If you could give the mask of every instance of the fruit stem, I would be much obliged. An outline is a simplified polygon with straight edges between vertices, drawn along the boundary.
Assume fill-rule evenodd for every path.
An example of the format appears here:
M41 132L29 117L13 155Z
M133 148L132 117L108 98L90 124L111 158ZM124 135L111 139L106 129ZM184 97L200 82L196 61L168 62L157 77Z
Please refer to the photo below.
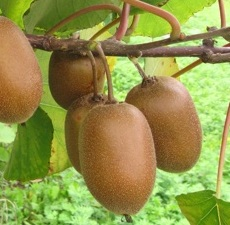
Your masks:
M226 26L226 16L225 11L224 0L218 0L219 8L221 23L221 28L227 27Z
M93 5L82 9L76 12L75 12L62 20L55 25L44 34L47 35L51 35L56 31L60 29L62 27L76 18L87 13L98 10L110 10L117 13L117 14L121 15L121 9L118 7L112 4L99 4L97 5Z
M173 40L175 40L180 39L184 37L184 34L181 33L181 29L180 24L176 17L172 14L163 9L156 6L151 5L142 1L134 0L121 0L124 2L128 3L133 6L137 7L143 10L147 11L164 19L171 25L172 30L170 35L170 39Z
M224 128L222 136L222 140L221 144L220 153L218 169L217 181L216 190L216 197L219 198L220 198L221 192L221 184L223 175L223 171L225 156L227 143L228 137L228 133L230 125L230 102L228 108L227 112L226 117Z
M115 34L115 39L119 41L125 36L128 26L128 19L130 11L130 4L126 3L123 3L123 5L121 17L120 23Z
M139 73L142 78L143 79L147 79L148 77L145 73L144 71L138 62L138 58L134 57L128 56L129 59L134 65L137 69Z
M105 69L107 81L108 91L108 103L115 103L116 101L113 94L113 91L112 78L108 63L108 62L105 55L100 43L96 42L96 44L95 48L97 51L99 55L102 59Z
M92 67L93 75L93 79L94 93L93 91L94 95L94 97L95 99L98 95L98 88L97 79L97 75L96 62L94 56L91 51L87 51L86 53L90 60Z
M133 18L132 22L130 26L127 30L125 36L129 36L133 33L137 26L140 18L140 15L138 14L136 15L134 15Z

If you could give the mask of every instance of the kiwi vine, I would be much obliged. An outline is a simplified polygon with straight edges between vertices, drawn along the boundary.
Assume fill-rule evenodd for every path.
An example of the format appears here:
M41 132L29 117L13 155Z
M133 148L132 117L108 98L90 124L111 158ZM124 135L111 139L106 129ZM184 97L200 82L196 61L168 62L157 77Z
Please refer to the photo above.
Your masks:
M0 15L0 29L5 33L12 32L15 41L0 34L0 42L7 42L9 47L15 44L20 48L24 46L29 52L21 56L29 62L19 61L11 73L7 73L4 67L7 63L7 58L0 62L0 77L3 81L1 87L8 85L4 77L14 80L19 79L23 80L32 89L26 89L25 85L17 86L17 92L22 93L20 98L24 113L18 117L17 106L12 100L8 105L1 98L0 109L0 121L4 123L18 123L28 130L27 121L32 121L41 101L42 91L42 75L34 53L31 47L52 52L49 63L48 80L49 91L57 105L65 110L64 134L66 151L71 165L83 178L90 192L100 204L108 210L122 217L128 223L133 223L133 216L139 212L147 202L154 188L157 169L171 173L178 173L187 172L198 162L202 148L202 129L195 105L187 89L177 78L186 72L203 63L219 63L230 62L230 52L229 43L221 47L216 47L213 38L222 37L229 42L230 27L226 26L224 0L218 0L221 24L219 28L209 29L205 32L186 36L182 31L180 22L174 15L163 8L170 0L149 4L148 1L122 0L120 5L109 4L100 4L88 6L73 13L60 21L41 35L33 34L25 34L8 18ZM143 80L128 92L124 102L118 102L114 96L111 70L106 56L120 56L127 57L132 62ZM131 36L138 25L140 15L147 12L159 17L167 22L171 26L171 31L166 38L150 42L130 45L121 41L127 37ZM58 38L58 31L81 16L99 10L110 11L111 20L94 34L86 40L72 37ZM199 59L171 76L147 75L138 60L143 57L195 57ZM220 192L228 133L230 124L230 109L228 108L222 139L216 189L216 198L220 199ZM97 41L95 40L117 24L117 28L107 40ZM180 46L186 42L197 40L202 42L200 46ZM14 91L5 89L10 99L17 99ZM31 63L34 67L32 75L27 69ZM12 49L0 47L0 51L6 53ZM31 105L24 103L32 95ZM103 90L106 84L107 93ZM175 44L181 45L170 47Z

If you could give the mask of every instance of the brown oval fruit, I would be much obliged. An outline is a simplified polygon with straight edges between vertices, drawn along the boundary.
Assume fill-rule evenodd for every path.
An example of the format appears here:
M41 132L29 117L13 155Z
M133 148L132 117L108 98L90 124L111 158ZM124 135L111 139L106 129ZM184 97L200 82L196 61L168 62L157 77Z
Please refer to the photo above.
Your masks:
M143 114L135 107L125 102L120 104L113 104L101 105L94 108L88 113L80 128L79 137L79 152L82 174L89 190L96 199L107 209L117 214L130 215L137 213L144 205L147 201L152 191L155 179L156 166L154 145L150 128Z
M93 73L92 66L90 60L88 56L81 56L68 52L58 51L54 51L51 56L49 64L49 85L51 93L55 101L62 107L66 109L70 106L73 101L80 97L93 92L94 88L93 83ZM105 78L105 71L102 59L99 57L95 57L97 73L97 79L98 91L99 93L103 91L104 84Z
M157 165L158 168L168 172L183 172L188 170L194 166L198 159L200 154L202 142L202 132L200 123L194 104L190 95L182 83L171 77L158 76L148 83L139 84L128 92L125 102L132 104L141 110L146 117L152 131L156 151Z
M80 163L79 158L78 139L79 129L84 119L90 110L94 107L101 104L105 104L106 100L107 100L107 96L101 96L96 99L96 101L93 97L95 95L91 93L91 94L86 95L79 98L71 104L67 112L65 120L65 140L67 152L71 163L76 170L80 173L81 173Z
M25 35L12 21L5 17L0 16L0 77L0 121L6 123L20 123L24 122L31 117L39 105L42 94L42 78L40 69L33 50Z

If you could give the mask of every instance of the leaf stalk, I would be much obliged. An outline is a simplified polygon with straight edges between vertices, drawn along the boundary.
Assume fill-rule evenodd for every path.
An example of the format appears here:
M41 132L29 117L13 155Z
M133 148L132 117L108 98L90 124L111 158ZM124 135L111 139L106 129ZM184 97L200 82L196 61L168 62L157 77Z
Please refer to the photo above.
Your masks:
M130 4L131 5L146 11L158 16L166 20L171 26L172 30L170 35L170 39L173 40L175 40L183 38L184 34L183 36L181 32L181 27L179 22L175 16L167 11L163 9L141 1L135 0L122 0L122 1Z
M226 149L228 137L228 135L230 124L230 103L229 103L225 122L222 136L222 140L221 144L220 153L218 169L217 179L216 192L216 197L219 199L221 195L221 185L223 177L223 171L225 159Z

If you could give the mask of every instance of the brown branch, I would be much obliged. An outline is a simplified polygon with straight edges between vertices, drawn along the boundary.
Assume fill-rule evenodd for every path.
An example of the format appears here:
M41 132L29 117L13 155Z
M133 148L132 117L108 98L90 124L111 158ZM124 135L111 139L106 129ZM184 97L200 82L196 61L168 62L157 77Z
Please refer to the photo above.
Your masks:
M123 44L120 42L113 39L110 39L100 42L102 48L106 56L125 56L130 55L134 57L141 57L139 56L148 57L199 57L205 62L215 63L224 62L229 62L229 55L225 55L230 53L230 47L215 47L211 45L202 44L201 46L191 46L169 47L165 47L166 43L168 45L181 42L182 43L188 41L221 36L224 36L230 33L230 27L228 27L204 33L197 34L185 37L185 39L181 40L174 41L166 39L159 41L141 44L133 45ZM68 39L59 39L52 36L47 36L27 35L27 37L33 47L36 48L48 51L60 50L63 51L73 51L77 54L80 54L87 49L87 45L89 44L89 41L70 38ZM96 50L92 54L97 54ZM219 57L220 61L217 61Z
M217 53L215 54L210 54L207 58L205 57L201 58L204 63L213 63L211 64L219 63L230 62L230 53L223 54Z

